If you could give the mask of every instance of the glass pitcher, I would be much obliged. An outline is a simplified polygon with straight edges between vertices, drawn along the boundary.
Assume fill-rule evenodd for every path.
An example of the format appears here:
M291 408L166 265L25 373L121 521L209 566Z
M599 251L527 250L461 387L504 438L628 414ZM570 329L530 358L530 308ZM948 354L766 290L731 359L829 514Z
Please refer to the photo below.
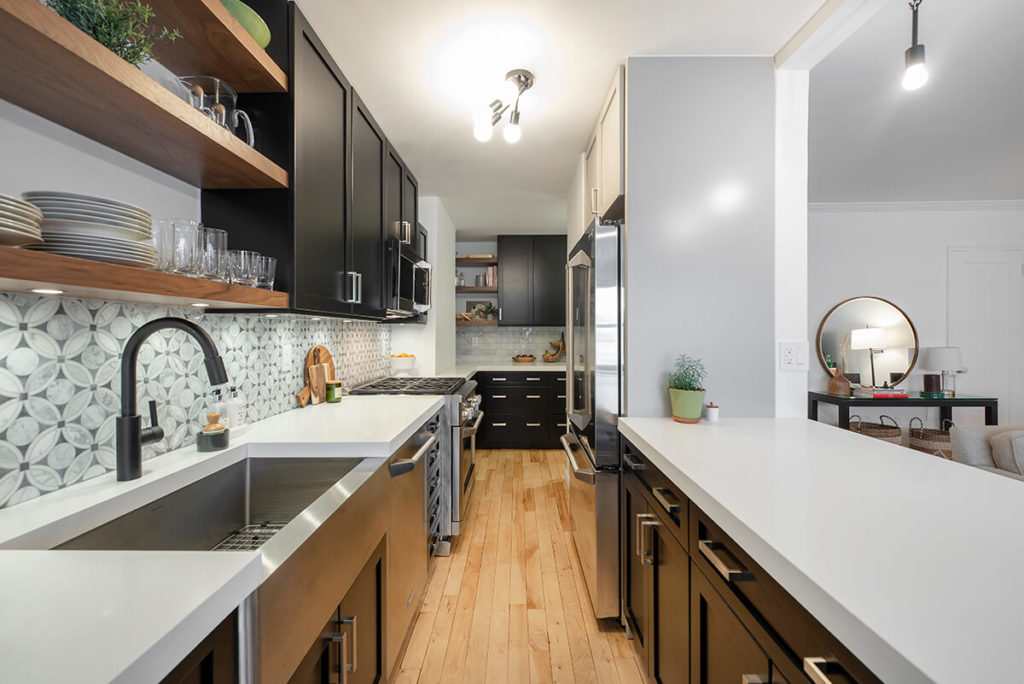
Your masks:
M244 125L245 133L244 139L251 148L254 144L254 134L251 120L245 112L236 108L237 95L231 87L219 78L207 76L185 76L178 79L188 91L187 101L212 119L219 125L235 133L240 125Z

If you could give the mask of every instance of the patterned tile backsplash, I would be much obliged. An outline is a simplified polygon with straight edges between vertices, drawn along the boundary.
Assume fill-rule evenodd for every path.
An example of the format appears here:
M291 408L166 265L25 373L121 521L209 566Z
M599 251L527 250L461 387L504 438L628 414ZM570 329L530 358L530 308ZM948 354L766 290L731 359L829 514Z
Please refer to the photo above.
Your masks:
M510 362L512 356L521 353L530 353L540 358L545 351L554 351L549 342L560 339L564 329L560 327L467 327L456 327L456 362Z
M248 421L263 419L295 407L294 394L303 386L303 364L310 346L325 344L334 358L337 374L347 387L388 375L390 367L390 328L385 325L306 316L251 314L201 314L197 309L0 293L0 507L10 506L106 472L115 468L114 419L120 408L120 354L126 340L143 322L166 315L194 319L211 334L224 360L230 380L246 398ZM144 416L146 401L156 400L166 436L162 442L144 448L144 458L192 443L211 402L211 391L199 347L185 332L165 331L152 336L139 351L138 402Z

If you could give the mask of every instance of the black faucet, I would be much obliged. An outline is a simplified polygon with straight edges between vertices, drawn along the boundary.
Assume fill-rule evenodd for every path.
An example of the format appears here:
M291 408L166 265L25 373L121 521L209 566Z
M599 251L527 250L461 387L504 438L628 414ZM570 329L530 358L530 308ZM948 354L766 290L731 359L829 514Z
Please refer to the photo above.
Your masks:
M158 425L156 403L150 400L151 427L142 429L141 416L137 413L136 379L137 359L141 345L152 333L164 329L177 329L189 333L197 340L204 353L206 369L212 386L228 383L228 379L225 367L214 342L207 332L193 322L181 318L163 317L149 322L140 327L126 342L122 356L121 379L122 408L121 415L116 418L116 468L118 481L132 480L141 477L142 445L162 439L165 431Z

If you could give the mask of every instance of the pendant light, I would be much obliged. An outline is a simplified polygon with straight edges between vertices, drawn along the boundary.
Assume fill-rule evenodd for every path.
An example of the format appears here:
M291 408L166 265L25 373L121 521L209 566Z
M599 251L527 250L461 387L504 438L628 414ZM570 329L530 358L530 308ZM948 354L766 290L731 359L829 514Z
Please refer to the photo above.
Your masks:
M925 61L925 46L918 43L918 20L919 6L923 0L912 0L908 3L912 11L912 45L905 53L905 71L902 81L903 88L909 91L918 90L927 83L929 75Z
M535 79L534 74L526 70L517 69L507 72L505 80L505 91L504 100L495 99L488 105L477 108L474 112L474 137L481 142L488 142L493 137L493 129L502 119L506 111L510 111L508 121L503 130L503 138L510 144L515 144L522 138L520 123L519 99L524 92L533 86Z

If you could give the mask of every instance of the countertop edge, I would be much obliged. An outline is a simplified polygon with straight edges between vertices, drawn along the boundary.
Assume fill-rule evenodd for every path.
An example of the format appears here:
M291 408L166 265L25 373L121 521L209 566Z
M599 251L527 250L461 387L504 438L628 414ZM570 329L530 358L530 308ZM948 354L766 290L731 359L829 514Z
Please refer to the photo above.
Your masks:
M916 682L927 683L933 680L853 614L724 506L712 495L687 476L685 472L666 457L629 424L629 417L621 417L618 423L619 432L637 447L688 497L731 537L781 586L845 646L883 681Z

